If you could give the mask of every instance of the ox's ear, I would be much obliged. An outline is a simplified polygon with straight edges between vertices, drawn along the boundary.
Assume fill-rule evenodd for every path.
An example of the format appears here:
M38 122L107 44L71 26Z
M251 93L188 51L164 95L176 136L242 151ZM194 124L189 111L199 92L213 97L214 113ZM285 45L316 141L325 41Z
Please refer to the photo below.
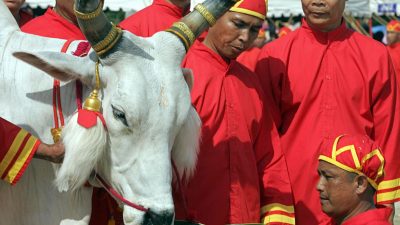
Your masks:
M181 177L177 178L182 180L188 182L190 177L192 176L194 172L196 167L197 159L199 148L199 144L201 133L201 120L199 116L194 107L191 107L185 122L180 129L175 139L172 149L172 158L177 168L178 172Z
M88 57L79 57L57 52L14 52L13 55L17 58L45 72L56 79L63 81L68 81L77 79L81 80L84 84L91 84L94 72L94 62Z
M194 84L194 80L193 73L191 69L183 68L182 69L183 75L186 82L188 86L190 91L191 91Z

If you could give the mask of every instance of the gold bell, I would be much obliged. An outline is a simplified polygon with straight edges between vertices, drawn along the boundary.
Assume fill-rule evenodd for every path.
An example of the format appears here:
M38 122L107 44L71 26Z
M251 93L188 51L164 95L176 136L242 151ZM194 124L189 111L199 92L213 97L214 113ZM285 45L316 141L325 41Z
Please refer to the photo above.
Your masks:
M98 97L98 90L96 89L94 89L91 93L90 95L85 101L83 105L83 109L90 111L99 112L100 112L102 103L101 104L101 100Z
M60 140L62 132L62 128L60 127L58 128L53 128L52 127L51 132L53 139L54 143L56 143Z

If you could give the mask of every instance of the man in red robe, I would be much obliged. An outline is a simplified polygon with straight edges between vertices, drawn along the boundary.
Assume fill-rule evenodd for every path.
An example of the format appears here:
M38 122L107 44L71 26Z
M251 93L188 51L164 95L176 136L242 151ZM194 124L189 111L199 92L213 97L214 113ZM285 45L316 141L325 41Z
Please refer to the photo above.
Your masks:
M397 76L397 78L400 78L400 27L400 21L396 20L391 20L387 25L387 46L394 66Z
M382 153L375 143L366 135L341 135L332 139L328 139L323 143L319 157L318 171L319 179L317 189L320 194L320 199L323 211L332 218L335 224L346 225L390 225L389 220L392 210L393 209L385 207L381 208L376 208L374 202L374 196L379 184L383 180L385 160Z
M33 19L33 16L27 12L23 10L21 10L22 5L25 3L25 0L4 0L4 2L9 9L12 14L20 27L32 19Z
M82 40L86 39L79 27L74 13L73 8L74 1L64 0L57 0L56 4L53 8L49 7L44 15L35 18L20 28L24 32L34 34L41 36L55 38L63 39Z
M52 145L48 145L43 143L37 138L32 135L25 130L0 117L0 173L1 179L11 184L16 184L25 171L32 158L32 157L44 159L52 162L61 163L64 153L64 149L61 143L59 143Z
M47 37L69 40L84 40L86 39L79 27L73 9L74 1L70 0L56 0L56 4L54 8L48 8L45 14L34 19L33 19L20 29L24 32ZM90 225L123 225L122 213L114 199L113 200L104 189L98 188L93 188L92 207L92 212L90 221Z
M256 75L234 59L251 45L258 33L266 14L267 8L265 0L244 0L237 3L210 28L204 42L196 41L189 51L183 62L183 67L190 68L193 72L195 82L191 92L193 104L199 114L202 121L202 135L197 166L193 176L182 190L175 190L174 200L177 219L184 219L193 220L209 225L254 223L277 224L295 224L291 189L285 160L280 148L278 135L272 119L264 102L264 95Z
M168 29L175 22L179 20L188 12L188 8L190 4L190 0L154 0L151 5L137 12L131 16L127 18L119 24L120 27L131 32L136 35L144 37L149 37L159 31Z
M314 187L318 181L317 168L318 151L324 139L331 138L343 133L362 133L367 135L382 147L387 167L385 179L378 187L377 196L377 204L390 204L399 199L400 177L400 149L400 97L394 70L387 49L379 42L348 29L343 21L342 17L346 0L302 0L305 17L300 28L266 45L262 50L256 70L264 91L272 94L277 111L273 113L281 138L282 149L286 157L295 200L296 221L300 224L329 224L330 219L321 211L318 194Z

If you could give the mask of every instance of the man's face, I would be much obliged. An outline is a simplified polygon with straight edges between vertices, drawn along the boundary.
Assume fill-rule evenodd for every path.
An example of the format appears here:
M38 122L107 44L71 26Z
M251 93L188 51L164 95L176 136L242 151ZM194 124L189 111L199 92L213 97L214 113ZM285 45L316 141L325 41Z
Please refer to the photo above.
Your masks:
M18 11L21 7L24 4L25 0L4 0L4 1L6 5L9 9L10 11L15 12L13 11Z
M228 12L223 15L209 31L204 43L209 47L225 58L232 59L236 58L238 55L250 47L253 42L257 37L263 21L256 17L240 13L234 12Z
M400 33L398 32L389 31L388 33L387 31L387 44L390 45L394 44L398 42L400 42Z
M358 202L358 197L356 191L357 183L352 175L348 172L332 164L328 163L324 161L319 161L318 170L319 177L319 181L317 185L317 189L320 194L320 199L322 210L329 216L335 219L343 219L347 215L348 215Z
M326 32L330 31L340 26L342 18L343 13L345 8L345 0L302 0L302 4L303 10L305 14L305 17L309 25L313 28L321 31Z

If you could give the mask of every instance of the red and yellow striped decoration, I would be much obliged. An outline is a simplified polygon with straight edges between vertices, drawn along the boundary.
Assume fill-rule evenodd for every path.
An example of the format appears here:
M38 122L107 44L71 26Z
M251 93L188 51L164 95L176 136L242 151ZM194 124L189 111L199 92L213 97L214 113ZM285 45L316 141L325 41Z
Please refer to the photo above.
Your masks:
M33 156L40 143L38 139L30 134L25 130L1 118L0 119L0 175L3 180L11 184L15 184L19 180Z
M377 203L380 204L387 204L399 201L400 199L400 177L399 179L389 180L385 180L380 183L378 187L377 196Z
M290 206L277 203L272 203L274 204L269 204L263 207L262 206L261 213L262 218L261 220L263 224L273 225L274 224L283 224L294 225L295 223L295 218L294 207L290 205Z

